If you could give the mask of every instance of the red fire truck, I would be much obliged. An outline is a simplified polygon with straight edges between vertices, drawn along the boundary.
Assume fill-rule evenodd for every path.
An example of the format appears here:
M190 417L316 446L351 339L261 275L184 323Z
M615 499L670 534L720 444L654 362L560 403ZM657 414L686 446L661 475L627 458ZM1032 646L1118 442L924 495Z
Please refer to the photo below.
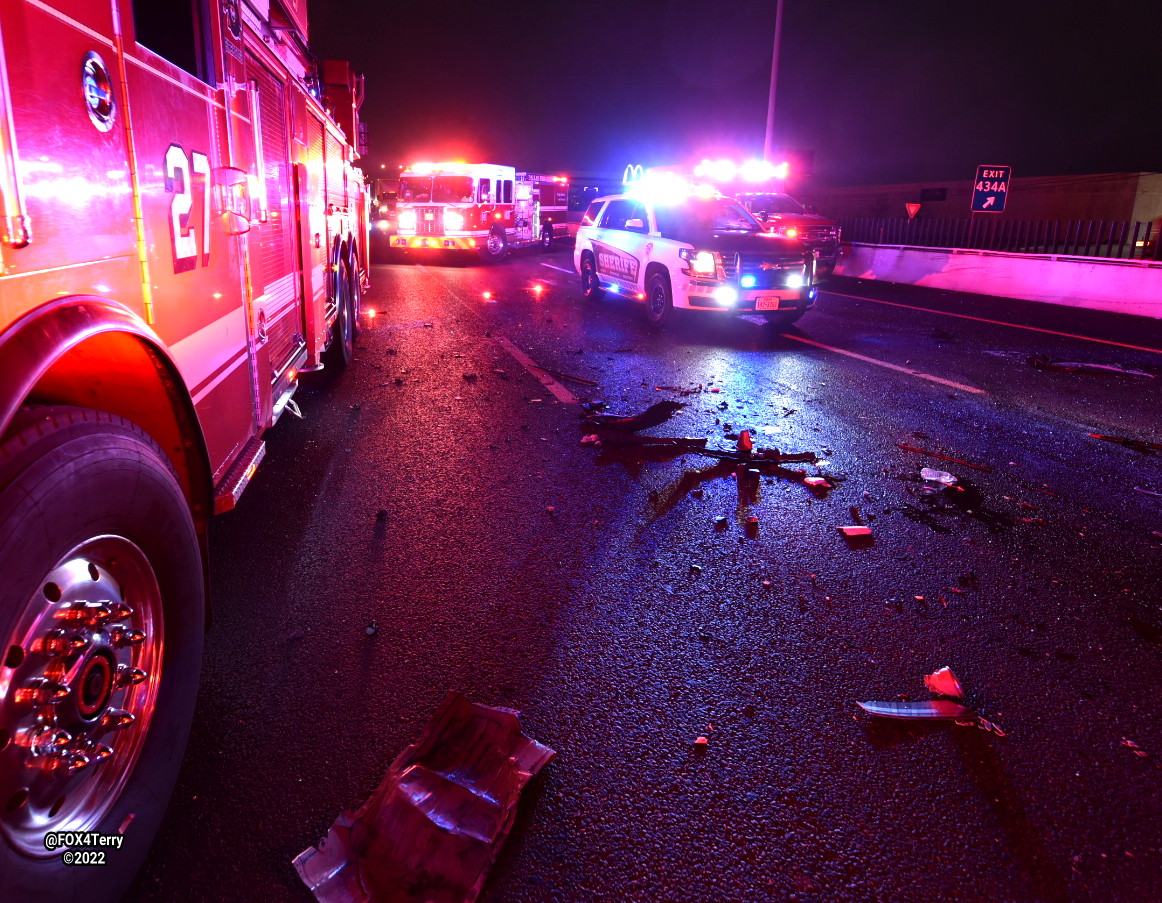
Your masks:
M0 590L0 894L5 901L118 898L148 849L179 767L195 701L206 615L206 537L212 515L232 508L264 455L263 435L294 403L300 373L349 362L365 278L366 202L356 161L362 84L344 63L316 64L306 45L306 0L3 0L0 6ZM101 855L100 870L69 867ZM97 845L85 858L66 849Z
M566 235L568 203L568 181L566 177L520 172L510 165L451 163L416 163L401 172L397 208L396 234L392 239L392 248L433 249L477 251L488 262L503 258L509 249L536 244L548 251L555 237Z

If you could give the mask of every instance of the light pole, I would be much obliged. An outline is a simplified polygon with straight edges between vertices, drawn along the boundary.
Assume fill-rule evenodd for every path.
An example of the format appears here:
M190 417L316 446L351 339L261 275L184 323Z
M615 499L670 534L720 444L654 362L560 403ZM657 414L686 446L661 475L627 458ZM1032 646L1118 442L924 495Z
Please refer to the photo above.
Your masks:
M777 86L778 63L780 46L783 14L783 0L777 0L776 20L773 45L769 94L763 157L765 161L771 162L774 150L773 144L774 117Z

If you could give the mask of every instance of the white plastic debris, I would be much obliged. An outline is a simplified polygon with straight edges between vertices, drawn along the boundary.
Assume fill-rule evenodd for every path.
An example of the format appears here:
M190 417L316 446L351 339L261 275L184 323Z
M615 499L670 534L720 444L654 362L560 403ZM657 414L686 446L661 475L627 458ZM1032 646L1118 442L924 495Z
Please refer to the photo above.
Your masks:
M920 477L927 481L939 482L945 485L954 485L957 481L957 477L949 473L925 467L920 470Z

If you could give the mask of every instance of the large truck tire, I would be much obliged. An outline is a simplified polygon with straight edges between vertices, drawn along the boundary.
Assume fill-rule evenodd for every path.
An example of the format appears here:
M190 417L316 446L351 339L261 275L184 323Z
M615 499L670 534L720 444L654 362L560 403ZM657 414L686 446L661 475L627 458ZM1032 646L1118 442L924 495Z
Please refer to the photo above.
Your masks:
M482 259L487 262L492 263L500 261L506 256L508 249L507 235L502 228L497 227L492 230L484 244L480 247L479 252Z
M129 421L106 413L76 407L46 406L22 409L0 447L0 673L0 869L5 903L57 900L118 901L144 859L160 823L181 764L196 699L205 624L203 571L199 541L186 499L171 464L151 438ZM89 835L58 846L55 831ZM68 865L71 861L104 862L103 866ZM104 847L97 834L114 840Z
M354 355L354 345L358 327L359 291L358 275L353 274L351 264L348 259L343 259L336 265L335 276L335 293L337 310L336 319L332 325L330 341L322 356L324 366L342 370L348 367Z

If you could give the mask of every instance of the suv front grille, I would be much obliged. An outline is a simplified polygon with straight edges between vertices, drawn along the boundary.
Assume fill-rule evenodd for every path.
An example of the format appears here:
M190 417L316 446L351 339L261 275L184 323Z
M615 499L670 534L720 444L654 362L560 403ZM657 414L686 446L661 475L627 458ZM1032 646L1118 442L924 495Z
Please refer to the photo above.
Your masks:
M785 257L777 257L760 254L740 254L723 254L724 275L728 281L737 282L744 276L754 276L754 284L747 288L764 289L785 289L785 276L792 271L802 273L805 262L803 256Z

